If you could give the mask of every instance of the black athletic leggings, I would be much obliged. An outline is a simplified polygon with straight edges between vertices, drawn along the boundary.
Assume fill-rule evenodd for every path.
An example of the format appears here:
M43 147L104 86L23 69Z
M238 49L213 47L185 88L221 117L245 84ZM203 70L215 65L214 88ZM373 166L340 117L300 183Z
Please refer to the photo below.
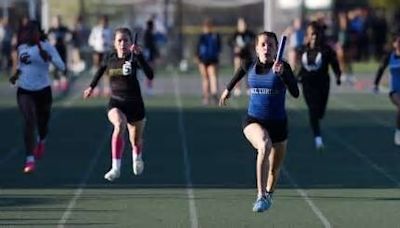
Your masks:
M330 84L329 80L324 80L319 82L311 81L302 81L303 88L303 92L306 103L308 107L309 113L309 118L314 137L321 136L321 133L319 121L324 117L327 105L329 93Z
M18 87L17 94L17 102L21 113L23 117L24 125L24 139L26 154L28 156L32 155L36 143L35 140L35 130L37 126L37 128L40 139L44 139L48 133L48 123L50 118L50 114L52 102L52 95L50 86L45 88L37 91L29 91Z

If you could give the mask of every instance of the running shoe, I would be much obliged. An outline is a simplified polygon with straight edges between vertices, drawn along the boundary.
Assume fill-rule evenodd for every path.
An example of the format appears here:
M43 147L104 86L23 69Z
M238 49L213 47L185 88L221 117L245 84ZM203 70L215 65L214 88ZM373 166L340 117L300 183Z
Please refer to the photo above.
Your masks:
M118 178L120 177L120 170L116 169L112 169L104 175L104 178L108 180L109 181L113 181Z
M141 175L144 169L144 163L141 157L142 156L139 156L133 159L133 173L136 175Z
M260 197L256 200L253 206L253 212L263 212L269 209L272 205L272 199L270 195L268 193L266 196Z
M25 174L29 174L34 172L35 168L35 162L33 161L29 161L25 163L25 166L23 171Z

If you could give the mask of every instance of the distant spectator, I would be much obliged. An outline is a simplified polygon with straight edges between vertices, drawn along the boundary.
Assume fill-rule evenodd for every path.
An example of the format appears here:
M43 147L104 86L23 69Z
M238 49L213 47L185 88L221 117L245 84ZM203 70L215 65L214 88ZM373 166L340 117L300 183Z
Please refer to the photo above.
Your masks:
M59 54L66 65L67 70L68 69L67 62L68 51L67 47L67 43L71 38L71 31L63 24L62 17L58 15L58 16L54 17L52 21L52 25L48 32L48 37L51 44L54 45ZM54 70L54 78L53 85L55 89L64 92L68 89L68 81L66 71L60 72L62 71Z
M95 72L99 68L102 61L106 53L112 49L113 41L113 32L109 25L109 21L107 16L104 15L99 18L98 24L92 28L88 41L89 45L93 48L93 67L92 71ZM103 77L103 87L102 92L103 96L108 97L110 94L109 81L109 77ZM93 96L98 96L99 91L96 87L93 92Z
M144 35L144 55L147 61L154 70L155 68L157 58L159 58L159 52L158 47L156 42L156 38L154 32L154 21L152 20L148 20L146 24L146 27ZM153 80L155 79L150 79L146 78L146 91L148 95L152 95L153 93Z
M209 105L211 100L214 104L218 104L218 71L219 55L221 51L221 42L220 35L213 31L213 24L210 19L206 19L203 23L203 31L199 38L197 45L196 56L198 61L200 74L202 79L202 93L203 105Z
M352 84L356 83L355 82L355 77L352 70L352 61L353 53L351 47L350 35L347 15L346 12L341 12L338 14L337 37L336 50L337 56L341 71L342 71L342 75L341 79L345 82Z
M254 47L255 34L247 28L247 24L244 18L239 18L237 21L237 27L235 32L231 38L229 42L230 45L233 49L234 58L233 56L234 67L234 72L238 69L244 61L252 58L252 54ZM233 96L241 96L241 85L239 81L235 87L233 91Z
M386 43L387 39L388 27L384 12L383 10L377 10L373 19L372 24L372 34L373 48L373 52L375 60L380 60L383 58L384 52L384 47Z
M9 23L9 22L8 18L4 18L4 19L0 21L0 70L5 72L8 76L10 74L12 66L12 59L11 55L12 49L12 40L14 33L13 29Z
M302 46L304 42L305 30L304 32L303 24L302 20L299 18L297 18L293 20L293 25L289 28L287 29L287 33L289 33L289 46L288 57L288 61L290 65L293 70L296 70L297 66L297 59L296 50Z
M75 73L79 73L84 70L87 63L83 57L84 56L84 52L87 48L88 44L88 39L90 32L89 28L87 26L84 21L82 15L78 16L75 22L72 32L72 40L73 50L72 48L71 70Z

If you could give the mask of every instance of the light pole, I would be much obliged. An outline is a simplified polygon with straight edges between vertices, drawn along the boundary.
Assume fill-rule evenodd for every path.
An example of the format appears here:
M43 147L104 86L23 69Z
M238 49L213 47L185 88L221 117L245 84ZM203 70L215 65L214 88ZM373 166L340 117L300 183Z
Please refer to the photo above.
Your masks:
M9 16L8 12L9 4L9 0L4 0L3 3L2 8L2 12L3 10L2 14L4 18L8 18Z
M49 5L48 0L41 0L41 26L44 31L47 32L49 28Z
M36 1L34 0L27 0L28 6L29 19L34 20L36 19Z
M268 31L272 31L273 23L273 0L264 0L264 30Z

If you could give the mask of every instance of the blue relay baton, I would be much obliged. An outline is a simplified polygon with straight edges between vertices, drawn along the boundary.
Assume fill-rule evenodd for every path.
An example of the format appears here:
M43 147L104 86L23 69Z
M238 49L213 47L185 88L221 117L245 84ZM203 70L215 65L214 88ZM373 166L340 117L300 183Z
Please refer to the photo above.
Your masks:
M277 55L277 59L275 60L279 61L282 61L282 59L284 52L287 36L283 35L282 34L281 39L279 45Z

